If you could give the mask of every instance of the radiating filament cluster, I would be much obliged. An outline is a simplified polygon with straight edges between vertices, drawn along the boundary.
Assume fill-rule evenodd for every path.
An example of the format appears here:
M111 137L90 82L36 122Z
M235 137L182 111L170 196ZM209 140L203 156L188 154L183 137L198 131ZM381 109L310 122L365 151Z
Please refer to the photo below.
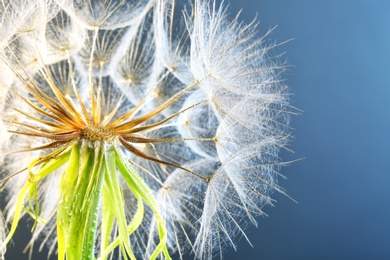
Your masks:
M272 191L284 192L276 183L281 163L277 153L288 144L290 107L286 88L280 76L284 69L276 57L269 54L277 45L264 43L266 37L256 37L256 23L239 23L239 17L229 18L226 8L208 0L140 0L136 1L82 0L2 0L0 10L0 110L1 182L7 194L6 219L10 226L6 237L0 224L1 237L0 259L25 215L33 222L32 237L26 249L49 247L49 255L57 254L59 259L170 259L175 253L181 260L190 255L197 259L210 259L217 255L221 257L223 248L234 245L234 237L240 233L246 238L244 228L248 221L256 225L255 217L263 214L262 207L273 202L270 196Z

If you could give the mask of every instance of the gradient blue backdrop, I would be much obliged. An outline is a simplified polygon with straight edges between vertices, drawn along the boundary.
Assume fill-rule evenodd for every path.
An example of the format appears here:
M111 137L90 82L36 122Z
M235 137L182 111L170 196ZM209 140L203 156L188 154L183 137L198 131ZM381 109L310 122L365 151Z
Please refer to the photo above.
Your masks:
M255 247L251 248L243 241L239 244L238 253L229 253L227 259L390 259L390 42L390 1L369 0L261 0L230 1L233 12L242 8L244 18L248 21L258 13L262 32L269 28L278 25L271 37L278 42L293 38L294 40L280 47L278 51L285 52L289 64L293 65L285 75L293 93L293 105L305 111L300 116L291 118L295 139L291 146L295 154L284 153L284 159L288 160L305 157L303 160L281 170L288 180L280 180L281 184L298 204L281 195L274 196L278 201L275 208L266 208L267 218L259 219L259 228L250 230L250 236Z
M268 218L259 218L259 227L249 229L248 234L255 248L252 248L241 238L236 254L231 248L225 254L227 260L262 259L390 259L390 63L390 1L378 0L231 0L231 13L235 14L243 8L242 18L249 22L259 13L260 33L264 33L271 27L278 26L271 35L270 42L280 42L290 39L294 40L278 48L277 53L286 52L286 60L292 65L284 76L291 87L293 105L304 111L301 115L292 118L293 133L295 138L291 145L296 154L284 153L283 158L287 161L301 158L305 159L281 170L289 178L279 182L299 204L279 194L274 194L277 201L275 208L265 208ZM27 259L27 255L20 255L21 247L9 248L8 259ZM32 259L47 259L41 253Z

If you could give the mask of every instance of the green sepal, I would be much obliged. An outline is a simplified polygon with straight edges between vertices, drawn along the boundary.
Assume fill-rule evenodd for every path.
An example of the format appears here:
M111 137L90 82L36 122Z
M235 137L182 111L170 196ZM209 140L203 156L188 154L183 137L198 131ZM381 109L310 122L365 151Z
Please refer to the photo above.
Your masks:
M8 244L17 228L20 218L21 218L24 207L26 196L29 198L28 202L30 206L33 211L28 210L27 212L33 216L36 221L39 221L39 209L38 204L37 185L38 181L42 179L59 168L66 163L70 155L71 148L66 147L58 151L56 151L45 156L32 161L28 167L28 176L29 174L28 182L23 186L18 195L16 204L15 211L12 223L11 228L3 244ZM37 172L33 172L32 170L38 162L44 160L49 160L41 164ZM32 205L31 200L35 201L35 206Z
M156 200L152 191L148 186L143 179L133 168L128 161L124 156L120 148L115 146L115 154L116 164L119 171L122 177L130 189L135 195L139 195L151 209L153 211L154 217L157 223L159 233L159 237L160 241L150 257L150 260L154 260L163 252L165 259L171 259L168 251L167 244L167 232L166 225L163 219L160 214L160 211Z
M113 149L109 149L109 150L105 152L105 166L107 173L105 177L105 183L111 196L112 203L115 205L114 212L117 222L118 229L121 242L121 246L125 249L123 256L126 257L126 251L132 260L136 260L131 248L128 234L127 229L126 217L124 209L125 205L124 204L123 193L119 183L116 171L115 158L115 154Z
M131 190L137 200L137 210L130 223L127 227L125 233L123 230L123 226L119 229L122 230L122 234L126 234L126 236L121 235L115 239L109 245L105 241L104 247L99 258L99 260L105 259L116 247L121 246L122 253L125 258L127 252L132 259L135 258L132 251L128 252L129 250L121 245L128 242L128 237L139 227L142 222L144 214L144 207L142 199L138 194ZM116 188L112 185L110 185L111 181L107 178L113 178L117 179L116 166L116 153L112 148L106 155L107 174L106 176L105 189L107 188L107 195L114 193L118 193L115 191L119 190L123 191L119 188ZM115 196L113 195L109 195L110 201L110 205L123 205L124 207L124 202L120 201L120 202L113 203L113 199L118 198L123 199L122 193ZM108 210L112 210L112 214L119 215L120 221L116 220L119 222L124 223L125 219L125 212L118 209L115 214L113 209L107 209ZM107 228L103 226L102 230L102 234L107 233ZM103 209L103 216L110 214ZM112 186L111 190L108 186ZM105 190L103 191L105 194Z

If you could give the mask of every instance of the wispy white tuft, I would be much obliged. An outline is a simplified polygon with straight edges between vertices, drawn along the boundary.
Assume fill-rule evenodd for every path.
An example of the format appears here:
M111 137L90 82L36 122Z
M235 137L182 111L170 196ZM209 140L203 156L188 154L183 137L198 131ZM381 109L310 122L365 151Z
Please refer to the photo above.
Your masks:
M155 140L151 142L130 141L145 157L123 150L131 164L153 192L168 232L167 245L171 253L177 252L181 259L188 259L188 254L197 259L222 258L225 247L235 248L236 236L247 238L245 228L249 225L257 225L257 216L265 215L262 207L273 204L272 191L285 192L277 184L281 163L279 152L289 144L289 94L281 76L285 67L272 52L277 44L267 44L264 37L257 36L257 25L255 21L249 24L240 21L239 15L232 17L225 6L208 0L179 1L171 0L114 0L26 0L8 1L2 0L0 8L0 155L2 179L26 167L39 156L46 155L49 151L35 151L21 154L11 152L47 144L47 139L13 134L36 121L31 116L50 121L43 113L39 113L24 101L37 102L24 87L30 83L55 101L56 97L50 87L53 83L73 106L80 109L79 98L85 105L85 110L90 110L91 88L99 95L101 118L110 121L111 111L117 109L112 121L132 110L131 118L138 118L158 109L158 113L138 126L137 131L131 132L133 138ZM41 248L47 244L51 255L56 253L56 212L59 198L58 189L62 174L62 167L39 183L40 220L35 228L28 248ZM160 240L156 216L145 203L144 217L139 228L128 236L137 259L149 259ZM13 177L4 184L9 196L5 210L8 223L13 216L18 193L28 178L27 171ZM127 222L133 218L137 210L137 200L127 186L122 182ZM0 218L0 240L4 241L5 227ZM117 232L112 232L112 240L118 236ZM4 249L0 247L0 260ZM103 253L96 251L96 258Z
M101 29L114 29L124 27L143 19L145 14L153 5L153 1L142 0L138 1L134 0L119 0L115 1L109 0L57 0L60 2L60 6L74 19L80 22L84 26L90 29L100 28Z

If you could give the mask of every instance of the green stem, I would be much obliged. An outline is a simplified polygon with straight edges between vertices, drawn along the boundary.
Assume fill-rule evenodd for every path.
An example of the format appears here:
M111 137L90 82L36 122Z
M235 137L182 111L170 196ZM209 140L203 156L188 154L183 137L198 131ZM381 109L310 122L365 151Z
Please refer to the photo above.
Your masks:
M94 251L96 236L96 232L100 206L100 199L102 195L102 191L105 169L103 166L104 150L104 143L95 142L95 148L89 147L87 143L83 142L74 145L67 167L62 177L60 185L60 200L58 208L57 217L58 243L59 251L58 258L62 259L73 260L77 260L81 259L90 260L94 259Z

